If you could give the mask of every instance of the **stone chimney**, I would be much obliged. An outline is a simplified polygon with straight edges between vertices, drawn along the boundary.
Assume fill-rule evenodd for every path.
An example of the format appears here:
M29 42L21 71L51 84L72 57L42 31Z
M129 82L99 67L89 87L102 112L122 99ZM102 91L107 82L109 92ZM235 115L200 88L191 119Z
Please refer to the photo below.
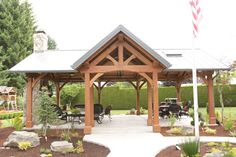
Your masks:
M34 45L34 52L43 52L47 50L48 48L48 38L45 32L43 31L38 31L33 35Z

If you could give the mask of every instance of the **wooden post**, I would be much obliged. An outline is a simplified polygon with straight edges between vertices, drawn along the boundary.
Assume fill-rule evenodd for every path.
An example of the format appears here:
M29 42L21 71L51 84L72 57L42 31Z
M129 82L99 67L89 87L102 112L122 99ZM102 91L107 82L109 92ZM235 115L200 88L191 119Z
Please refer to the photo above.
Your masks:
M28 79L27 86L27 104L26 119L26 128L31 128L33 127L32 116L32 94L33 96L32 89L33 91L32 86L33 78L30 76L28 76L27 81Z
M60 86L59 82L54 83L56 84L56 103L59 107L60 103Z
M152 107L152 96L153 98L152 93L153 95L152 91L152 87L149 82L148 84L147 82L147 89L148 103L148 114L147 125L150 126L152 125L153 118L152 115L153 112Z
M160 132L161 130L159 123L159 106L158 102L159 104L158 91L158 75L157 71L154 71L152 75L153 79L153 108L154 112L153 125L153 132Z
M98 99L98 104L102 103L101 102L101 82L99 80L98 85L97 91Z
M136 83L136 105L137 115L140 115L140 90L139 85L140 87L140 83L138 80Z
M90 88L90 96L91 110L91 126L94 127L94 88L92 85Z
M177 102L181 102L181 82L177 81L176 82L176 86L175 84L176 92Z
M215 110L214 107L214 99L213 86L213 82L212 73L211 73L207 75L208 87L208 101L209 117L209 123L212 124L216 124Z
M90 86L90 73L86 72L85 75L85 121L84 134L91 134L91 104L90 100L91 102Z

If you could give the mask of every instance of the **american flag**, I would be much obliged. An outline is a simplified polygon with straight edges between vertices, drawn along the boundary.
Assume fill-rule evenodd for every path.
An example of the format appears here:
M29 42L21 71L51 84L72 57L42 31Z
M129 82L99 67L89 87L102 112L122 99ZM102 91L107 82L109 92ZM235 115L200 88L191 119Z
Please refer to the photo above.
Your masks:
M191 0L190 3L192 11L192 16L193 16L192 20L193 26L193 34L194 38L196 38L198 34L199 30L199 25L202 18L201 9L199 4L199 0Z

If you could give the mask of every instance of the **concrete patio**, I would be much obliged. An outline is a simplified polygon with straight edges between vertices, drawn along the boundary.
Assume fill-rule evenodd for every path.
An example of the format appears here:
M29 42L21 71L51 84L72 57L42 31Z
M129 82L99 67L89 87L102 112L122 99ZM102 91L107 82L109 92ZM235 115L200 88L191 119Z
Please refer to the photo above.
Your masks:
M152 133L152 127L146 125L147 117L146 115L139 116L131 115L118 115L116 116L112 116L112 122L106 116L104 119L103 124L95 124L95 126L92 130L92 134L84 136L84 140L108 147L111 151L108 157L155 157L155 155L163 149L171 145L174 145L178 143L182 143L187 137L165 137L158 133ZM236 139L228 137L201 137L201 141L213 141L218 142L227 141L231 142L236 143ZM177 120L175 126L190 126L191 119L187 117L183 117L181 120ZM160 119L160 126L167 126L168 124L167 120Z
M152 132L152 126L146 126L147 120L147 116L145 115L140 116L130 115L118 115L116 116L112 116L112 122L106 116L104 119L103 124L95 124L95 126L92 130L92 134L84 136L84 140L103 145L110 148L111 152L108 156L111 157L131 156L142 157L153 157L162 149L170 145L175 144L181 142L181 138L176 138L170 139L163 137L161 134ZM175 125L181 126L185 126L190 125L190 121L191 119L187 117L183 117L181 120L177 120ZM160 119L161 126L167 126L169 121Z

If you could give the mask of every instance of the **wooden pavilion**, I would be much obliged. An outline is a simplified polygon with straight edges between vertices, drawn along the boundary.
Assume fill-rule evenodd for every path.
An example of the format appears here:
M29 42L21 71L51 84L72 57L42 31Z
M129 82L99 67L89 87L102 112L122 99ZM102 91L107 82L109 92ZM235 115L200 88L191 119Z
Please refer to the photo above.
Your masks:
M101 91L105 84L101 85L101 82L120 81L128 81L135 87L137 95L136 102L138 114L140 110L140 90L145 82L147 83L148 103L148 114L147 125L153 125L153 132L160 132L159 117L158 108L159 104L158 93L158 81L176 81L176 94L179 102L181 99L181 84L184 80L192 77L191 71L193 62L192 58L195 58L195 64L197 68L197 74L206 84L208 88L208 95L209 115L210 123L215 123L214 103L213 82L213 74L215 70L227 70L228 67L209 56L200 50L161 50L155 51L148 46L124 27L120 25L90 50L86 52L74 51L48 51L44 49L40 51L36 51L12 68L10 71L15 72L22 72L27 74L27 102L26 127L29 128L33 126L32 117L32 90L39 80L46 79L55 82L56 88L56 98L58 105L60 102L60 91L67 82L84 82L85 86L85 123L84 134L90 134L94 125L93 113L94 101L94 86L98 91L98 101L100 101ZM39 32L42 36L44 32Z

